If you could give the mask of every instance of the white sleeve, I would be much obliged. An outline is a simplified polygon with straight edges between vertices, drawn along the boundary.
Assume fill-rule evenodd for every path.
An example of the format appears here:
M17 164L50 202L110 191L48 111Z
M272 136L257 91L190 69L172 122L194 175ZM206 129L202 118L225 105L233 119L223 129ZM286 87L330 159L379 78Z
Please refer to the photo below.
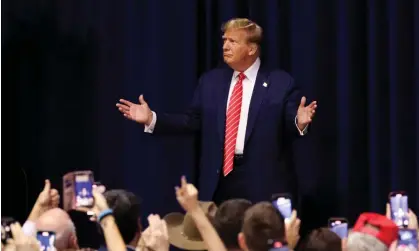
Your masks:
M145 127L144 132L149 133L153 133L157 119L157 116L155 112L153 110L152 112L153 116L150 125L147 126L146 124Z
M297 122L297 115L295 118L295 124L297 128L297 129L299 132L301 136L303 136L307 133L308 125L306 125L306 127L302 130L299 129Z
M22 229L23 233L27 236L34 236L36 235L36 231L37 231L35 222L27 220L22 227Z

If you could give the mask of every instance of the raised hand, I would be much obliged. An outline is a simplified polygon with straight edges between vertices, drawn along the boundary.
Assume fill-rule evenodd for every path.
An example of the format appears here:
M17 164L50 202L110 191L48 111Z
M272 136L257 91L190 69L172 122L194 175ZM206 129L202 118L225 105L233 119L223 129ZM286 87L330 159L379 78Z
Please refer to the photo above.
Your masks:
M418 220L416 215L409 207L409 214L408 212L409 217L409 221L408 228L411 229L419 230L418 224Z
M49 180L45 180L45 184L43 189L40 193L34 205L28 218L29 221L35 221L45 212L53 208L54 208L58 207L60 200L60 196L57 190L52 188L51 189L51 184Z
M53 208L58 207L60 199L60 196L57 190L51 188L51 185L49 180L45 180L44 190L40 193L36 202L42 209L47 210Z
M31 236L26 236L23 231L19 223L14 223L10 225L10 226L13 238L14 239L11 239L7 240L7 246L11 247L12 248L7 248L4 250L25 251L39 251L40 249L39 243L35 237ZM55 248L51 251L55 251L56 249Z
M410 229L414 229L419 230L418 224L418 220L416 214L409 208L408 216L409 220L408 228ZM389 203L387 203L386 206L386 217L391 220L392 220L391 215L391 208Z
M116 104L116 105L121 113L127 118L131 120L135 121L139 123L148 125L151 123L153 116L152 112L147 103L144 99L143 95L139 95L139 104L136 104L126 100L122 99L118 100L121 102Z
M300 236L299 234L301 221L300 220L297 216L297 214L296 210L293 210L292 213L291 218L287 221L288 220L285 221L286 233L286 238L288 245L291 249L294 249L296 246L300 238Z
M192 211L195 209L199 207L198 198L198 192L194 185L192 184L187 183L186 178L182 175L181 182L181 187L176 187L176 197L179 203L183 208L186 211Z
M302 97L300 104L297 111L297 119L298 127L302 130L310 123L311 123L313 118L315 114L315 111L317 107L317 102L315 101L311 102L308 106L305 106L306 101L306 97Z
M99 189L100 188L94 187L92 193L93 191L93 195L95 203L92 209L96 216L97 216L104 210L109 209L109 207L105 198L103 194L101 193L100 193Z
M159 217L159 215L155 215L151 214L148 218L149 226L142 234L142 238L146 247L150 248L151 250L160 251L168 251L169 249L168 233L167 228L166 222Z

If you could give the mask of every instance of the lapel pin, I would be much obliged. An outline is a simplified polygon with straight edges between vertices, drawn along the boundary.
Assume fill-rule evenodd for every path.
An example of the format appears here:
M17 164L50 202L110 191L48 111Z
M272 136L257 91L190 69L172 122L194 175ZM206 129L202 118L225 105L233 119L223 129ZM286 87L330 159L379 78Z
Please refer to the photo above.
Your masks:
M265 81L263 84L264 87L267 87L268 85Z

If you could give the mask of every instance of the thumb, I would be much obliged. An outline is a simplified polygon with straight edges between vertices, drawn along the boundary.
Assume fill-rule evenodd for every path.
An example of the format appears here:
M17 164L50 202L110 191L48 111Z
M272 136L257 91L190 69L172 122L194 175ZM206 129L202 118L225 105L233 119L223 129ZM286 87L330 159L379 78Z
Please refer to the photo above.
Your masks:
M49 192L51 188L51 185L49 180L47 179L46 181L45 179L45 183L43 191L50 193Z
M297 217L297 211L295 210L293 210L290 218L290 222L292 222L296 221Z
M305 107L306 100L306 98L304 95L301 99L300 106L298 107L303 108Z
M92 190L92 194L95 199L99 197L100 197L101 193L100 190L101 189L97 187L93 187Z
M143 95L142 94L139 96L139 100L140 104L147 104L147 103L144 99Z
M290 217L289 218L285 218L284 220L287 227L289 227L294 224L297 218L297 214L296 210L293 210Z
M94 209L95 209L99 212L95 212L98 213L103 210L102 205L103 207L102 202L102 197L100 196L104 196L95 189L92 190L92 194L94 201Z

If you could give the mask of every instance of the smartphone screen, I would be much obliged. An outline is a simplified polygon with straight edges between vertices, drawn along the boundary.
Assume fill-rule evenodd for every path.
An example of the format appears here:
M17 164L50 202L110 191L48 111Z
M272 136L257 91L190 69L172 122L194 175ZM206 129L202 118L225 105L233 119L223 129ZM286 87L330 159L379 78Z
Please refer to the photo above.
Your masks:
M94 184L93 175L91 174L85 173L87 174L76 174L75 179L75 185L76 203L76 207L92 207L94 203L93 195L92 193L92 189Z
M37 234L37 239L40 247L40 251L54 251L55 249L55 242L56 236L54 232L46 231L38 231Z
M330 218L328 223L329 227L330 230L335 233L341 238L347 238L348 234L348 221L344 218Z
M400 229L399 232L397 246L403 248L405 251L405 249L413 251L417 251L418 250L418 246L417 231L413 229Z
M278 194L272 196L272 201L273 205L281 214L284 218L285 220L289 220L291 218L292 212L292 203L291 196L287 194Z
M393 221L397 226L402 227L407 227L409 223L409 219L408 214L409 210L408 203L408 197L406 193L404 192L393 192L389 194L389 199L391 211L391 217Z

